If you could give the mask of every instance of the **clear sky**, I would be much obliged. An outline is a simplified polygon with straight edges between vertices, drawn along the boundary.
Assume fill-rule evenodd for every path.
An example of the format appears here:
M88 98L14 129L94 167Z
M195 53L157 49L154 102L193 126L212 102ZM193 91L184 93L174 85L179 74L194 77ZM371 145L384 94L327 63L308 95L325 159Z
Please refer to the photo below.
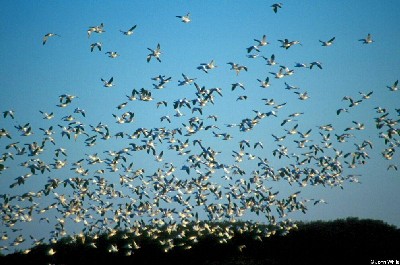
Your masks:
M191 136L176 135L182 142L189 140L188 155L178 155L166 140L156 143L156 154L164 153L163 162L156 162L151 152L131 152L124 164L145 169L145 176L150 176L167 162L176 166L175 178L183 180L197 176L194 168L189 176L182 168L190 154L199 154L200 150L192 141L201 139L204 146L220 152L217 160L222 164L238 166L247 173L242 176L229 173L231 180L223 178L224 173L221 169L215 170L210 181L222 190L242 178L249 182L260 158L266 158L275 170L297 164L294 153L304 159L312 144L324 146L320 133L330 136L332 147L318 153L318 157L335 157L334 149L351 155L337 159L343 166L342 176L356 175L361 185L347 180L342 183L342 188L308 184L305 188L294 182L265 180L263 184L284 197L301 190L300 199L311 199L306 215L300 212L288 213L287 217L296 220L327 220L351 216L378 219L399 226L400 176L394 166L400 166L398 151L388 161L381 152L398 149L399 137L395 133L387 144L380 133L388 134L389 126L376 129L376 118L388 113L385 122L391 122L392 133L398 129L400 92L388 89L400 78L400 28L398 24L400 1L282 1L282 7L275 14L271 7L275 1L256 1L8 1L2 5L1 25L0 112L15 110L15 118L0 116L0 127L10 132L12 138L0 137L0 153L12 152L14 160L10 158L2 163L7 167L0 174L0 194L11 196L42 190L49 179L75 177L73 163L84 158L83 167L89 170L88 179L96 175L96 170L105 168L107 179L119 189L119 174L125 174L120 164L118 172L108 172L108 165L88 165L88 155L97 153L104 160L111 157L105 151L118 151L132 143L143 146L145 139L128 139L127 134L131 134L139 128L184 128L194 116L202 119L203 128ZM203 114L185 107L179 109L185 116L175 117L174 100L197 98L194 84L179 86L183 74L193 79L201 87L222 89L222 97L214 92L214 104L209 103L202 108ZM38 158L50 165L57 160L68 160L65 167L29 177L24 184L8 188L18 177L30 172L20 163ZM44 216L53 224L56 212L35 215L30 223L19 222L14 226L22 230L14 233L2 224L0 232L11 235L7 245L19 234L40 236L35 229L44 225L38 219ZM18 142L17 146L28 148L29 143L43 141L44 131L53 125L55 145L47 141L43 153L36 156L17 155L14 147L6 148L9 144ZM61 136L62 127L69 124L61 119L69 114L82 123L89 136L81 135L74 141ZM256 112L267 113L275 110L277 115L258 119L259 123L246 133L228 125L256 117ZM95 126L100 122L108 126L112 139L105 141L97 134L96 145L87 148L85 139L96 134L89 125ZM142 88L150 90L154 101L129 101L126 95ZM368 145L363 147L369 158L356 160L355 168L349 168L347 163L365 140L372 142L372 150ZM251 161L245 153L242 163L234 160L235 153L240 151L239 142L249 140L251 147L243 150L256 158ZM118 124L113 114L120 117L127 112L134 112L132 123ZM67 107L59 108L59 95L77 95ZM52 193L38 200L41 209L57 201ZM150 49L156 49L158 43L161 47L160 63L154 58L146 62ZM153 84L159 84L153 78L160 75L171 79L164 88L155 89ZM264 34L269 44L247 53L247 48L258 44L254 39L260 40ZM273 156L279 144L288 148L289 158ZM31 125L32 135L22 137L16 126ZM212 60L218 66L207 73L197 67ZM320 61L323 69L296 67L296 63L309 64ZM286 68L295 72L278 79L272 74ZM312 129L308 138L287 132L297 124L297 131L304 133ZM310 164L298 166L324 171L314 158ZM87 29L102 24L104 33L93 32L88 38ZM285 50L278 40L301 41ZM238 74L232 70L229 61L247 67ZM250 213L241 218L264 222L265 218ZM67 156L55 157L55 148L66 148ZM337 142L336 135L351 134L346 143ZM276 59L277 65L269 66L263 56L269 59L273 53ZM303 114L282 125L283 121L296 111ZM350 108L350 100L342 100L345 95L361 103ZM55 193L71 196L71 190L60 188ZM114 86L105 88L101 79L109 81L112 76ZM192 20L184 24L179 17L189 13ZM268 78L270 83L269 88L262 88L259 81ZM318 127L332 123L333 131L323 131ZM102 42L102 50L91 49L91 43ZM47 121L39 111L54 114L54 118ZM214 134L230 134L233 139L223 140ZM362 41L370 32L373 42L365 45ZM309 99L301 100L295 92L309 94ZM129 36L121 34L135 25L134 33ZM60 35L49 37L43 46L43 38L48 32ZM241 82L245 88L231 89L232 84ZM281 142L275 142L272 135L287 137ZM310 140L300 149L295 141ZM116 51L119 56L111 59L106 52ZM320 43L334 38L333 45L325 46ZM274 99L275 105L267 106L264 99ZM78 108L85 110L85 117L73 111ZM357 123L365 124L365 130L356 130ZM263 142L264 149L253 147L256 142ZM10 204L31 205L14 199ZM360 93L373 92L367 100ZM125 102L127 107L118 110L117 105ZM218 115L218 121L210 120L209 115ZM199 216L206 218L205 212L198 208ZM376 107L386 108L386 112L378 113ZM159 119L169 115L171 123ZM280 109L273 108L280 103L287 103ZM337 115L337 110L342 108L349 110ZM166 100L167 107L155 104ZM114 136L119 132L125 133L124 138ZM206 125L214 125L218 127L205 130ZM312 204L322 198L326 203ZM299 89L287 89L285 83ZM127 200L115 199L115 204ZM5 207L4 195L0 202ZM2 221L7 216L1 212ZM68 226L75 226L70 219ZM128 195L128 189L120 187Z

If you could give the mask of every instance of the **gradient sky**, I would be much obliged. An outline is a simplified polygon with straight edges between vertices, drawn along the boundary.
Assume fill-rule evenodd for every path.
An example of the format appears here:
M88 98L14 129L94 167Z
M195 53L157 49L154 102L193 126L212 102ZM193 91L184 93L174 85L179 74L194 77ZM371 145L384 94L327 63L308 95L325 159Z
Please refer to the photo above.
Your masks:
M109 125L113 133L120 131L131 132L141 127L153 128L162 126L179 127L195 114L184 108L185 117L175 118L172 102L182 98L194 98L195 86L177 86L182 73L195 78L200 86L223 88L223 97L216 97L216 104L208 107L203 114L204 118L214 113L219 116L217 133L230 132L234 138L229 141L221 141L205 131L190 140L203 136L208 145L220 151L222 159L232 162L232 150L238 150L238 143L245 138L254 143L262 140L265 149L254 151L256 155L268 157L274 167L284 166L294 160L279 161L271 152L278 146L270 134L281 136L296 124L302 133L312 128L311 144L320 142L318 126L331 123L335 128L331 137L336 147L346 152L364 140L371 140L374 145L366 164L353 169L345 168L344 174L360 174L360 183L344 183L344 189L309 185L301 191L305 198L323 198L327 203L309 207L307 214L295 213L289 216L295 220L327 220L351 216L376 219L400 226L399 203L400 172L386 168L392 164L400 166L398 151L389 162L380 155L385 146L375 126L376 107L386 108L394 120L398 119L400 91L390 91L388 87L400 78L400 28L398 24L400 1L390 1L283 1L283 7L275 14L270 6L275 2L265 1L11 1L2 4L0 35L1 67L0 111L15 110L15 119L0 117L0 128L8 128L14 139L0 138L0 152L9 152L4 147L12 142L26 143L43 137L39 128L57 127L62 117L71 114L78 117L88 128L101 122ZM0 174L0 194L17 194L42 188L50 174L36 175L23 186L10 190L9 185L27 170L18 166L22 161L19 156L13 161L7 160L5 164L9 168ZM67 148L69 165L88 154L121 148L129 143L128 139L114 139L91 148L84 147L83 140L71 141L56 135L57 146ZM253 131L242 133L225 125L238 122L247 117L254 117L254 110L266 112L272 109L264 104L261 98L272 98L278 103L288 103L275 117L265 118ZM138 90L142 87L151 90L155 99L153 103L131 102L122 111L116 108L134 88ZM292 76L276 79L268 72L278 72L279 66L267 66L261 56L269 57L274 53L277 62L295 71ZM334 135L343 133L345 128L355 125L351 121L365 122L366 130L350 132L356 135L345 144L338 144ZM336 116L336 109L348 107L348 101L341 100L345 95L360 100L360 92L367 93L372 91L372 96L347 112ZM246 48L257 43L252 39L260 39L265 33L269 45L260 48L260 56L255 59L247 58ZM135 121L131 124L117 125L112 114L120 115L127 110L135 112ZM63 109L56 107L61 94L69 94L78 96L70 107ZM173 78L162 90L154 90L151 78L159 75ZM162 50L161 63L153 59L146 63L147 48L154 49L159 42ZM134 161L135 167L157 168L153 158L137 156ZM310 99L301 102L293 92L285 89L284 82L300 88L299 92L308 92ZM30 122L35 135L23 138L14 127ZM321 61L323 69L294 68L296 62L308 63ZM300 190L285 183L270 183L284 194ZM206 74L196 68L202 63L208 63L213 59L218 67ZM287 50L280 47L279 39L299 40L303 46L295 45ZM87 36L87 28L104 23L105 33ZM227 62L234 62L248 67L248 71L236 75ZM280 127L281 121L293 112L305 112L296 120ZM165 160L181 165L184 158L165 152ZM293 152L300 152L292 141L298 136L288 136L284 143ZM50 121L44 121L39 111L54 112L56 117ZM100 78L107 79L114 77L115 87L104 88ZM190 11L192 22L184 24L175 16L184 15ZM265 89L260 87L257 79L270 78L271 86ZM90 52L90 43L103 42L103 50ZM138 25L133 36L125 36L118 30L127 30L134 25ZM51 31L62 36L49 38L46 44L42 45L43 36ZM247 89L231 91L231 83L242 82ZM174 118L172 124L160 123L160 118L163 114ZM335 40L331 47L323 47L318 40L330 40L333 36ZM369 32L375 42L367 45L358 40L366 37ZM86 110L86 117L80 117L72 111L78 107ZM163 100L169 103L167 108L155 108L155 102ZM107 58L106 51L116 51L121 55L114 59ZM52 164L54 158L49 154L40 157ZM242 165L249 172L256 169L246 162ZM32 231L36 221L22 228ZM241 95L249 96L246 101L235 101ZM67 174L67 170L51 174ZM222 180L218 180L221 185L227 184Z

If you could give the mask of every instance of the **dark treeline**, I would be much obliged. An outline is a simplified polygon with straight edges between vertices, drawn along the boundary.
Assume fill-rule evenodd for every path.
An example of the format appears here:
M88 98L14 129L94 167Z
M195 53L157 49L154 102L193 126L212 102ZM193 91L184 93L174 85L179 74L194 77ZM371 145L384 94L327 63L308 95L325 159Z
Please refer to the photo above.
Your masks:
M250 233L238 233L225 243L219 242L217 238L210 235L200 237L196 243L189 249L177 246L165 252L161 243L162 239L152 240L146 237L140 240L140 248L132 250L129 257L123 249L127 239L122 238L118 233L111 237L100 235L96 240L96 248L90 247L87 240L76 241L72 243L62 239L57 244L36 246L27 255L20 252L0 257L0 264L211 264L215 265L230 264L367 264L390 264L392 259L396 265L396 259L400 262L400 229L378 220L348 218L331 221L315 221L305 223L301 222L297 223L298 228L285 235L276 234L269 237L259 238ZM118 247L119 251L113 252L108 251L110 244ZM49 255L48 251L50 247L55 250L55 255ZM218 225L239 225L226 223Z

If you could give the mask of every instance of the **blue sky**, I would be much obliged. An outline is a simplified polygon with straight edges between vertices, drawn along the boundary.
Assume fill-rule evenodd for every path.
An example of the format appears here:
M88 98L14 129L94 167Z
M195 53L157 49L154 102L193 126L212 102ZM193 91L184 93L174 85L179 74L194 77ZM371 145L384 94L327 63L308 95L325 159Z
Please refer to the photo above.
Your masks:
M266 157L275 169L295 163L295 159L278 159L271 154L279 143L289 147L289 153L303 153L293 141L300 139L299 135L288 135L282 143L274 142L271 134L282 136L297 123L300 133L312 129L309 144L320 144L319 126L332 123L331 141L338 150L350 152L365 140L373 141L373 149L366 149L370 157L365 164L350 170L345 163L343 175L359 175L360 184L343 182L343 189L309 185L304 188L283 181L277 182L269 181L264 184L285 195L301 190L301 198L322 198L329 203L309 207L307 214L290 213L288 217L295 220L335 219L350 216L378 219L399 226L399 171L386 169L391 164L399 166L397 152L390 161L383 159L381 153L386 147L375 126L375 118L380 116L374 108L379 106L386 109L391 119L398 120L399 92L387 89L400 77L400 57L398 53L400 29L397 25L400 4L396 1L387 1L383 4L378 1L340 1L284 1L281 9L275 14L270 7L274 1L144 1L67 1L14 1L3 4L0 29L1 69L0 111L15 110L15 119L0 117L0 126L11 132L13 139L0 138L1 152L9 152L4 147L13 142L28 143L43 139L41 128L55 127L56 146L47 145L41 159L53 164L54 148L66 147L68 164L63 170L33 176L24 185L9 189L16 177L28 172L18 164L31 158L26 155L4 162L8 169L0 173L0 194L22 194L28 190L41 190L49 177L65 178L71 171L72 163L89 154L97 153L105 158L104 151L124 148L133 141L126 138L99 142L95 147L85 147L84 135L73 141L61 136L58 124L66 124L60 119L71 114L84 124L87 132L92 135L89 125L107 124L113 134L118 132L133 133L137 128L182 127L192 117L200 115L182 107L183 117L174 117L173 102L178 99L192 99L196 91L194 85L178 86L183 74L196 79L196 83L207 88L222 88L223 97L216 96L214 105L208 104L203 110L204 124L213 124L220 127L213 132L232 134L233 140L224 141L213 136L211 130L203 130L192 136L179 138L185 140L203 139L204 144L222 153L218 156L225 164L235 164L232 153L239 150L239 141L246 139L253 143L262 141L265 149L245 150L259 157ZM276 116L266 117L248 133L225 126L256 116L254 111L267 112L273 108L264 104L263 98L274 99L277 104L286 103ZM164 151L164 161L177 166L176 177L184 179L189 177L180 169L186 158L168 150L168 143L157 146L157 153ZM150 176L160 165L151 155L134 154L128 158L138 168L145 168ZM155 99L151 102L131 101L122 111L115 108L126 100L132 89L149 89ZM347 128L355 125L352 121L364 122L366 129L349 131L356 136L343 144L336 141L335 133L339 135ZM249 59L246 50L265 34L269 44L260 48L259 58ZM361 99L359 92L367 93L373 91L372 98L363 100L359 106L350 109L343 96ZM135 112L134 123L117 125L112 114L120 116L126 111ZM159 75L171 76L171 81L161 90L153 89L154 77ZM57 108L59 97L63 93L77 96L68 108ZM294 69L294 75L276 79L269 73L279 71L279 65ZM148 48L155 49L159 42L161 46L161 64L154 59L147 63ZM15 126L31 123L34 136L21 137ZM308 100L300 101L294 91L285 89L285 82L310 95ZM294 68L296 62L308 63L321 61L323 69ZM212 59L218 67L207 74L196 68L202 63L209 63ZM87 36L87 28L104 23L105 33ZM39 224L34 220L29 224L18 224L27 237ZM278 40L299 40L302 44L283 50ZM247 173L257 170L257 162L245 160L241 165ZM236 75L227 62L234 62L249 68ZM305 113L282 127L281 122L295 111ZM222 178L218 170L213 177L216 184L224 187L230 183ZM267 66L261 55L269 58L274 53L278 65ZM192 22L184 24L175 16L184 15L190 11ZM103 50L90 52L90 45L96 42L103 42ZM55 113L55 118L49 121L43 119L39 111ZM102 78L108 80L112 77L116 85L110 88L103 87ZM265 80L268 76L272 86L262 89L257 79ZM367 45L360 42L369 32L375 42ZM246 89L231 90L231 83L242 82ZM49 38L46 44L42 45L43 36L50 32L61 35ZM137 24L134 35L126 36L119 31L125 31ZM319 41L333 38L333 46L323 47ZM106 51L116 51L121 55L113 60L106 55ZM53 202L53 197L49 196L41 200L41 207ZM72 112L78 107L85 110L86 118ZM160 116L169 115L173 123L160 122ZM169 106L156 108L156 102L166 100ZM213 123L206 117L213 114L218 115L218 121ZM349 113L335 114L338 108L349 108ZM246 218L258 221L266 221L250 213ZM118 179L118 173L109 174L110 181ZM246 95L248 100L236 101L241 95ZM92 173L99 168L87 166ZM13 234L2 226L1 231Z

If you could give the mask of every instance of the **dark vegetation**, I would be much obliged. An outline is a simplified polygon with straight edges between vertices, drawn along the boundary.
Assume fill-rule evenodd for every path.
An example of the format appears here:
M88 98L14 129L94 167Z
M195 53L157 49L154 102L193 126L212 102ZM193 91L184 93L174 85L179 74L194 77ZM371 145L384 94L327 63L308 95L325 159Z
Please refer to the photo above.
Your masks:
M87 240L83 242L78 240L72 243L65 239L60 240L57 244L36 246L27 255L19 252L0 257L0 264L189 264L208 264L212 265L233 264L329 264L371 264L372 260L400 260L400 229L377 220L350 218L331 221L316 221L307 223L297 222L298 228L285 235L278 234L258 240L250 233L235 234L227 243L219 243L217 238L211 235L200 237L197 243L193 244L191 249L187 249L177 246L164 253L160 239L153 240L142 238L140 242L141 247L132 251L132 256L125 256L123 249L127 239L123 239L119 233L111 237L100 235L96 242L97 248L90 247ZM121 251L112 253L107 250L110 244L116 244ZM51 247L57 252L49 257L45 252ZM226 223L220 225L239 225ZM240 252L239 246L244 246Z

